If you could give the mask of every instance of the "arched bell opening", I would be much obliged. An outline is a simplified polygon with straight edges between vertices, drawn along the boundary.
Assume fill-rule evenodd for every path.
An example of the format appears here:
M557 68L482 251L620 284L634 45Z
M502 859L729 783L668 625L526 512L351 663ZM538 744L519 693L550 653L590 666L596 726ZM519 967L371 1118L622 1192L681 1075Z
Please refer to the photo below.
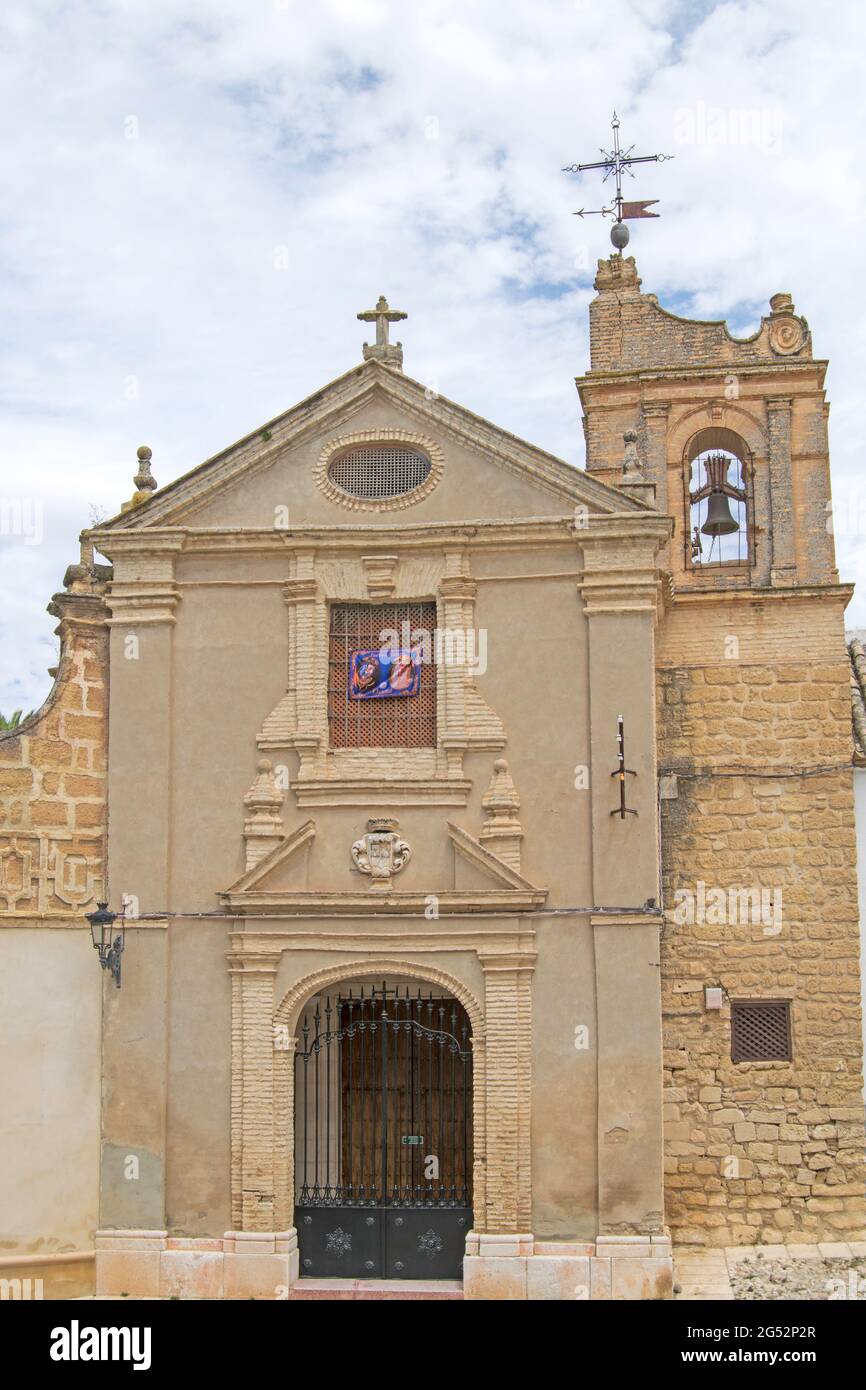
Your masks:
M473 1097L471 1022L461 1002L440 986L394 977L374 982L363 978L334 984L308 1000L297 1022L295 1052L295 1213L302 1277L395 1278L460 1278L466 1237L472 1227Z
M735 432L721 427L701 430L691 441L686 451L684 472L688 521L687 558L692 568L704 570L724 566L746 566L753 562L752 479L748 446Z

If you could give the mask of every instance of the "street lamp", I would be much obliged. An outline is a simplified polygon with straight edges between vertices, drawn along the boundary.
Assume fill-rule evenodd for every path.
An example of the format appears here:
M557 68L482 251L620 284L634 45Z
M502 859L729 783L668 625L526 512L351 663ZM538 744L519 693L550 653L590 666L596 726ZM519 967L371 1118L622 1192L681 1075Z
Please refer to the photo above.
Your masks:
M109 969L118 989L121 987L121 958L124 947L124 916L120 915L120 933L112 939L112 930L119 915L110 911L106 902L97 902L97 911L86 915L86 919L90 923L94 947L97 951L102 968Z

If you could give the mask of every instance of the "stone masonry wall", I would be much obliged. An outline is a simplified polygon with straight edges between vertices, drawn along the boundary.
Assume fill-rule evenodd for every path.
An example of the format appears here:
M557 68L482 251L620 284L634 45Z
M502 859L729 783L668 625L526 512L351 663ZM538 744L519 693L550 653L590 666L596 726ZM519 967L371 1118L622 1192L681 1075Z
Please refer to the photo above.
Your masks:
M666 1146L666 1217L678 1242L723 1245L863 1238L866 1222L857 885L853 804L849 679L838 599L784 600L773 605L718 599L674 612L659 640L658 739L660 777L676 772L676 786L662 780L663 899L667 916L662 949ZM730 999L790 999L794 1061L732 1063L730 1043ZM675 890L696 888L700 881L710 888L764 888L781 892L781 924L728 912L718 925L710 908L703 922L674 922ZM705 1010L704 987L723 987L722 1012ZM738 658L720 656L726 633L742 635Z
M54 686L44 706L15 732L0 736L0 923L21 923L23 919L63 917L80 926L83 911L91 907L102 892L105 875L108 649L104 605L97 585L77 583L76 587L86 591L56 595L49 610L60 619L61 656Z

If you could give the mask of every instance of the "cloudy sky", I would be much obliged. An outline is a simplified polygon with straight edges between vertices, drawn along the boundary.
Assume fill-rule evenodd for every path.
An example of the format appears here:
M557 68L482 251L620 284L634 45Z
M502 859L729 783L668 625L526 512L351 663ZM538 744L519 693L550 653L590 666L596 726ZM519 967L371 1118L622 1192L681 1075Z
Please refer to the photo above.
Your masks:
M56 645L45 604L78 552L78 532L131 495L136 446L149 443L162 485L359 362L365 328L354 317L382 293L411 316L400 328L408 374L579 466L584 452L574 377L588 366L587 313L596 258L609 253L607 224L571 213L601 203L598 176L567 177L560 166L597 157L616 106L626 143L674 154L673 162L639 171L631 195L660 198L661 221L633 224L632 246L645 287L678 314L725 318L738 334L754 331L772 293L787 289L810 322L816 355L830 358L831 443L842 575L855 580L866 556L866 499L861 498L866 325L862 304L864 193L860 176L866 95L862 72L866 9L858 0L675 4L675 0L349 0L214 0L194 6L174 0L28 0L0 18L3 193L0 213L2 400L0 443L1 712L38 705L48 692ZM848 612L849 625L866 626L866 584Z

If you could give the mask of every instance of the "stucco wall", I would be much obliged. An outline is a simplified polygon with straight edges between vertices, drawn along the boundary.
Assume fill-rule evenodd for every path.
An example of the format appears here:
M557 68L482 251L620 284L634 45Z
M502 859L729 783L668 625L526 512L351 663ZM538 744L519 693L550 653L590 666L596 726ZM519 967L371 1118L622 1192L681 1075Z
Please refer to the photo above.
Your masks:
M97 1223L99 1162L101 972L91 942L89 929L16 927L4 924L0 934L0 1044L3 1059L0 1140L0 1254L5 1256L91 1249Z
M0 1030L3 1060L0 1141L0 1253L7 1255L92 1249L98 1202L102 975L84 915L101 895L105 876L107 637L103 604L104 577L82 565L69 570L69 591L54 596L50 609L60 620L61 651L55 683L47 702L14 733L0 737Z

